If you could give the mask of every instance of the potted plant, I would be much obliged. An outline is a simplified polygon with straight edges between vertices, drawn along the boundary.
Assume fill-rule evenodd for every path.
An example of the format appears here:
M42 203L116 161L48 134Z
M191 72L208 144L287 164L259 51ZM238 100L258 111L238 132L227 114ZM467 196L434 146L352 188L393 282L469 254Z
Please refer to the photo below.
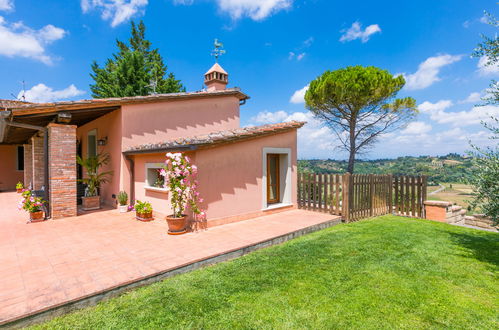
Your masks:
M166 217L169 229L168 234L173 235L186 234L188 225L187 220L187 216L184 211L188 205L194 214L204 216L204 212L202 212L197 204L202 201L197 190L197 182L195 179L197 172L197 167L190 163L190 159L185 155L181 153L167 153L165 164L160 174L165 177L165 182L169 189L170 195L169 195L173 213Z
M30 216L30 221L33 222L43 221L44 217L43 206L44 202L42 198L33 196L31 190L24 190L22 193L22 199L18 206L20 210L23 209L28 212L29 212Z
M128 204L127 206L128 200L128 196L126 192L124 191L120 191L117 196L118 204L119 204L118 207L120 213L126 213L128 210Z
M77 162L85 169L86 177L78 180L86 185L84 197L82 197L82 206L83 210L94 210L100 208L100 202L99 189L101 184L109 182L113 171L110 171L99 173L100 166L101 167L108 164L110 160L109 154L96 154L98 155L84 159L77 155Z
M16 185L16 189L17 193L22 193L24 188L24 184L22 182L18 182Z
M150 221L154 219L152 213L153 212L152 207L150 203L145 201L143 202L137 200L134 206L136 213L136 219L142 221Z

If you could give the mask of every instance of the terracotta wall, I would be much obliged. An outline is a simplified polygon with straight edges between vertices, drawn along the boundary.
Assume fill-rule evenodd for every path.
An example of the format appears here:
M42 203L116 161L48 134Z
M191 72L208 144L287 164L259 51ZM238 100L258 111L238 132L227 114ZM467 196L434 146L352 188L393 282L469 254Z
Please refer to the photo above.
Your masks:
M0 191L10 190L14 190L17 182L23 181L23 171L17 171L17 146L11 145L0 145Z
M189 153L192 160L199 168L198 178L199 182L199 190L203 199L202 208L207 210L208 221L216 221L223 218L250 215L262 212L262 202L263 148L267 147L278 148L291 148L291 182L292 188L291 193L292 203L296 206L296 182L297 178L296 143L296 131L293 131L272 136L259 138L244 142L234 143ZM145 163L160 163L165 161L165 154L135 155L135 199L150 201L155 211L163 215L171 213L167 193L150 191L145 189Z
M122 106L123 118L123 149L136 145L161 142L181 137L186 137L205 134L216 131L239 128L239 99L234 96L226 96L222 97L213 97L198 99L169 101L154 103Z
M97 128L97 138L101 139L108 136L107 146L98 146L98 153L105 152L111 154L111 162L103 171L113 170L112 183L102 185L101 194L103 202L109 205L115 206L117 201L111 197L122 189L130 193L130 174L129 163L121 153L131 146L150 143L155 143L182 137L206 134L214 131L239 128L239 100L234 96L214 97L191 100L179 100L145 104L125 105L120 109L99 118L77 129L77 139L82 142L82 148L83 158L87 153L87 136L89 131Z

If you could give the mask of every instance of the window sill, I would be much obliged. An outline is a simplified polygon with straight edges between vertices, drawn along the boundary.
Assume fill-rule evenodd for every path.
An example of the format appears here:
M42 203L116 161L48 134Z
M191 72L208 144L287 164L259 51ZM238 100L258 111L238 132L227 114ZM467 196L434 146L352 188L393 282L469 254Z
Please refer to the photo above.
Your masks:
M162 193L168 193L168 188L161 188L148 186L144 186L145 190L157 192Z
M267 206L268 207L262 209L262 211L266 211L271 210L282 208L293 206L293 204L291 203L274 203L276 204L271 204Z

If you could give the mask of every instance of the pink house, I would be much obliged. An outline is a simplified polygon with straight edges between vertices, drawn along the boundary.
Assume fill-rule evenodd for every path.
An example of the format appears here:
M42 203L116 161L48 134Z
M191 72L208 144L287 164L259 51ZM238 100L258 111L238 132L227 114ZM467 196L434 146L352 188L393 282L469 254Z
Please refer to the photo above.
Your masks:
M166 216L171 210L168 201L168 190L157 184L158 170L163 164L166 152L186 152L199 168L199 189L204 200L202 207L207 211L208 225L215 225L242 220L295 207L296 202L297 146L297 129L305 123L295 122L244 128L240 128L240 107L250 98L237 88L227 88L228 74L217 63L204 75L206 90L196 92L74 101L39 104L35 103L3 102L0 114L0 190L14 190L16 181L22 181L45 196L49 203L49 214L52 219L77 215L78 199L84 191L76 181L85 174L76 166L76 154L85 157L99 153L109 153L111 161L104 170L113 170L112 181L100 188L101 202L115 208L117 192L125 190L132 200L150 201L157 216Z

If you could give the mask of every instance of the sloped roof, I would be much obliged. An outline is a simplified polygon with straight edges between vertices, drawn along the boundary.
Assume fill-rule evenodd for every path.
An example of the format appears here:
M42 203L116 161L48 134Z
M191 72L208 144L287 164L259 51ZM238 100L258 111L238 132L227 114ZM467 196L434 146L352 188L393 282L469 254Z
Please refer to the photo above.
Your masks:
M281 133L302 127L307 122L292 121L289 122L259 126L248 127L231 130L219 131L204 135L176 139L159 143L138 145L130 148L123 153L128 154L133 154L159 152L178 149L179 150L184 150L188 148L193 149L197 149L211 147L221 144L244 141L245 140Z
M64 101L45 103L29 103L13 104L7 108L13 109L13 116L19 115L67 110L78 109L87 109L109 107L118 106L126 104L132 104L149 103L161 101L187 99L233 95L242 100L249 99L249 96L241 92L239 88L230 88L223 90L188 92L161 94L156 94L144 96L123 97L109 98L94 99L71 101Z
M0 107L2 111L5 108L10 108L27 105L32 104L32 103L22 101L14 100L0 99Z
M228 75L228 73L217 63L216 63L204 74L206 75L213 72L217 72L222 73Z

